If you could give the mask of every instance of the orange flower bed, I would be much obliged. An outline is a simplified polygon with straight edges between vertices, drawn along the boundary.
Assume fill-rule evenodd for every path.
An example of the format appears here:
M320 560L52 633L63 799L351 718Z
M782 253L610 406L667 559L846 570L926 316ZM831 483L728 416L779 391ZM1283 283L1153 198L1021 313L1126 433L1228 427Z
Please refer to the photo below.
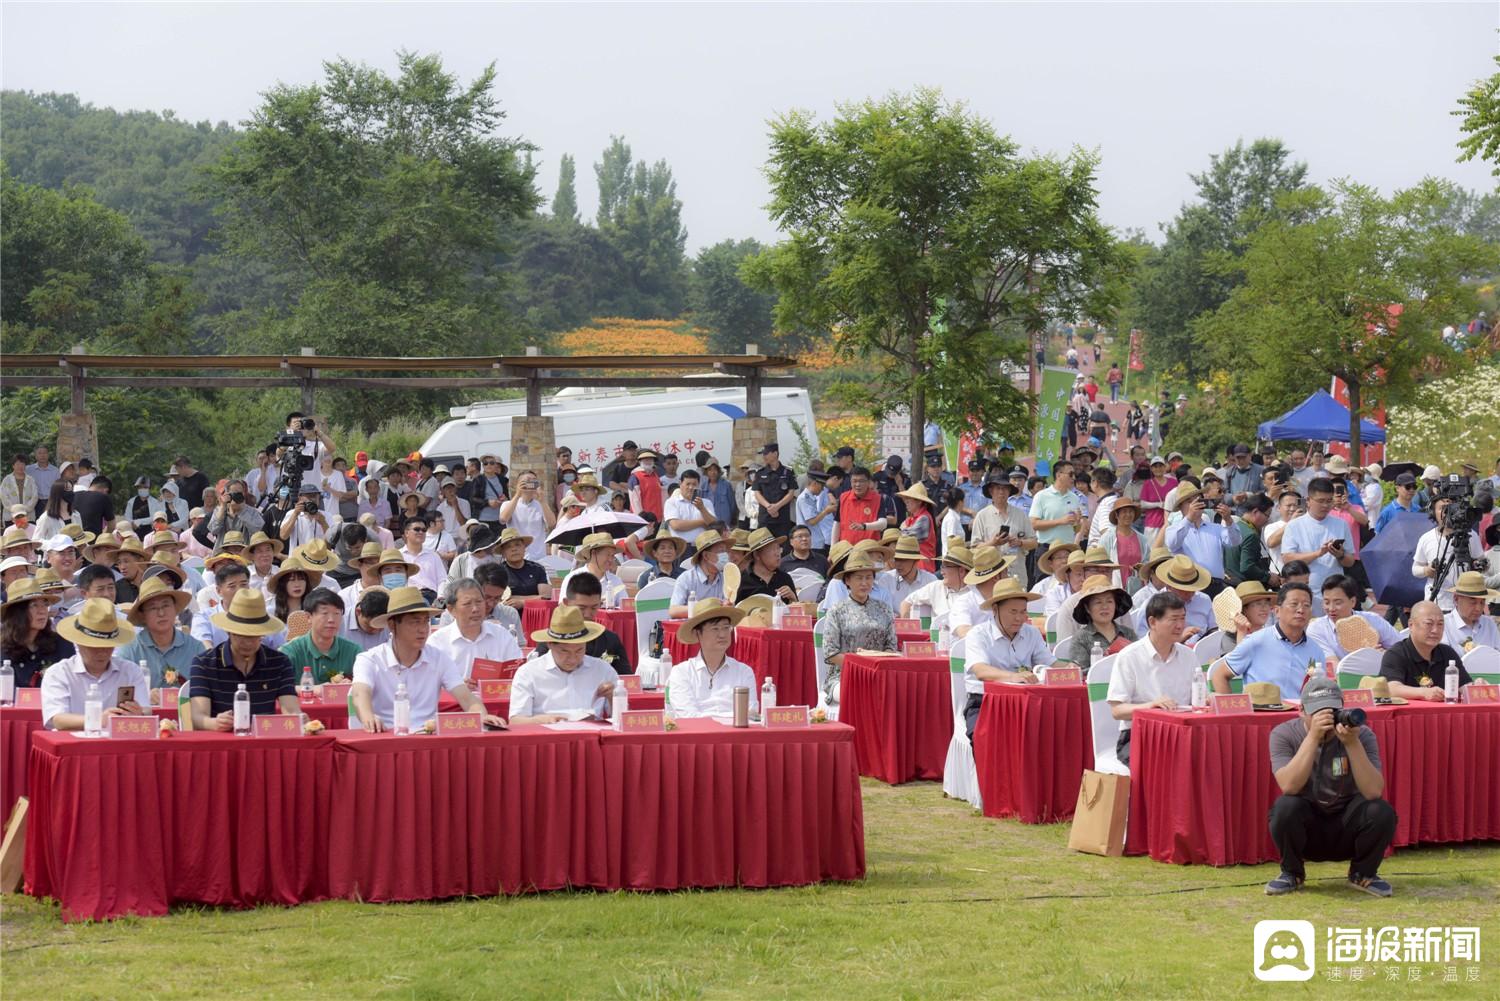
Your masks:
M706 352L706 338L701 332L684 333L680 325L663 319L639 320L624 318L598 318L590 324L562 334L556 339L562 353L572 355L610 355L649 354L654 355L701 354Z

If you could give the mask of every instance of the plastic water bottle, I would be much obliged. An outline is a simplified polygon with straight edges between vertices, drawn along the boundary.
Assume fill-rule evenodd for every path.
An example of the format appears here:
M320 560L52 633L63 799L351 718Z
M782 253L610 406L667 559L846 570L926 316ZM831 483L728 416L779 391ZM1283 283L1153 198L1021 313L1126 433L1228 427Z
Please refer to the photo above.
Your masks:
M946 652L951 649L952 641L952 633L945 620L944 623L938 627L936 644L937 648L940 652Z
M146 678L149 686L151 674L147 660L143 658L138 661L138 665L142 677ZM137 701L140 701L140 696L144 696L145 701L140 703L146 708L148 715L150 710L150 692L148 691L140 694L139 692Z
M301 700L304 702L312 702L314 695L314 682L312 670L310 666L304 666L301 677L299 687Z
M763 718L768 710L777 706L777 690L773 678L768 673L761 687L760 699L761 713Z
M103 735L103 698L98 682L91 682L87 690L85 699L84 722L85 735L91 737L98 737Z
M1104 659L1104 648L1101 643L1096 642L1092 645L1091 652L1090 665L1092 666L1097 664Z
M10 661L6 659L0 665L0 706L12 706L15 702L15 675Z
M1455 703L1459 701L1460 674L1457 662L1450 659L1445 673L1444 684L1444 702Z
M1194 709L1206 708L1208 700L1207 683L1205 672L1196 668L1193 672L1191 701Z
M393 704L393 733L398 736L410 734L411 729L411 714L410 701L406 685L403 681L398 683Z
M245 684L242 683L238 685L233 698L233 732L235 736L248 736L251 732L251 706L250 697Z
M621 730L623 725L623 714L629 710L629 698L623 683L616 683L613 693L611 711L612 723L614 730Z

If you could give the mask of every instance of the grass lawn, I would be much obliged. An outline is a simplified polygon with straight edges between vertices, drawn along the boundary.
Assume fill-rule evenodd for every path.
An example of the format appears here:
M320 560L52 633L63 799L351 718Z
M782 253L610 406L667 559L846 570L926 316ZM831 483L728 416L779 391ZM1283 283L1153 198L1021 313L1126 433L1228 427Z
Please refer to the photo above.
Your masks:
M864 781L869 876L863 883L782 890L644 894L554 893L530 897L400 905L334 903L244 912L180 910L165 918L63 926L53 905L18 897L6 898L0 921L0 990L7 999L141 996L490 998L495 997L753 998L1018 997L1224 998L1237 996L1500 997L1500 845L1402 851L1384 867L1397 896L1381 901L1346 888L1343 864L1313 864L1309 888L1288 898L1267 899L1260 889L1275 867L1202 868L1073 854L1066 849L1067 825L1036 827L978 817L927 782L896 788ZM1485 935L1479 983L1443 984L1441 967L1420 983L1332 983L1323 975L1323 930L1328 926L1480 925ZM1306 919L1316 926L1319 974L1309 983L1261 985L1251 977L1252 927L1261 918Z

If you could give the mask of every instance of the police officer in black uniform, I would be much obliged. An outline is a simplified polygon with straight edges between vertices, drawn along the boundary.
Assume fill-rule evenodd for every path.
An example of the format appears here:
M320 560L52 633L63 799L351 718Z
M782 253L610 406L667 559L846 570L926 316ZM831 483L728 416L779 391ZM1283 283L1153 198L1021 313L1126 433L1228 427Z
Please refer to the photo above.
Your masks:
M770 529L774 536L788 536L792 527L795 513L793 506L799 488L795 474L779 462L779 447L775 441L764 446L761 451L763 465L754 475L751 485L757 496L759 510L757 527Z

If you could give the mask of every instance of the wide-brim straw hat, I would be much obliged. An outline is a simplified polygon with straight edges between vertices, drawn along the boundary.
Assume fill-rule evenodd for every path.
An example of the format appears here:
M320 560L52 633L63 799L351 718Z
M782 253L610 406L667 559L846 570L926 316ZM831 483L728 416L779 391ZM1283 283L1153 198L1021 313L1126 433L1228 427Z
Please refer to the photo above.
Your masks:
M930 508L934 507L935 503L928 494L922 482L918 482L906 490L897 492L894 496L918 501L926 505Z
M291 555L300 560L303 565L310 569L325 573L338 569L342 565L340 560L324 539L315 539L297 547Z
M709 549L725 541L722 535L714 529L707 529L699 534L694 543L695 550L691 559L697 563Z
M1002 555L999 550L993 547L983 547L974 554L972 566L964 579L966 585L979 585L1001 575L1014 563L1016 557L1012 555Z
M96 534L85 530L81 526L74 524L67 524L62 527L59 533L70 538L81 548L87 547L96 540Z
M1377 705L1407 705L1407 699L1392 696L1390 692L1389 680L1382 676L1365 676L1360 679L1359 688L1372 691L1374 700Z
M966 570L972 570L974 566L974 554L964 545L950 545L941 558L940 562L960 567Z
M1286 708L1282 700L1281 688L1273 682L1254 682L1243 685L1244 693L1250 696L1250 700L1253 707L1266 709L1277 708Z
M112 532L105 532L98 535L90 546L83 549L83 556L91 562L98 562L96 554L118 551L120 547L120 539Z
M264 531L257 531L250 538L247 545L247 552L255 549L258 545L268 544L272 545L275 552L279 554L283 552L285 547L284 543L281 539L268 536Z
M607 549L614 551L616 547L614 538L608 532L592 533L585 537L575 549L575 556L580 560L587 561L594 551L600 549Z
M723 618L727 618L732 626L740 623L750 612L745 608L726 604L719 599L710 597L698 601L692 608L692 613L679 628L677 634L679 641L686 644L696 644L698 640L698 628L707 622ZM747 602L753 599L747 598Z
M853 551L853 544L843 540L838 540L831 545L829 553L829 572L830 578Z
M307 579L307 589L309 593L319 585L324 575L321 571L315 570L302 563L299 557L293 556L287 560L274 572L267 577L265 584L265 589L274 594L278 584L286 575L294 573L302 573Z
M408 562L400 550L394 549L386 549L381 551L376 566L377 570L384 567L398 564L404 567L408 577L413 576L421 571L421 566Z
M574 643L583 644L591 641L605 632L605 627L595 622L586 621L577 606L561 605L554 609L548 627L531 633L531 639L536 643L546 643L550 645L560 643ZM682 633L687 626L679 627L679 639L683 639Z
M866 570L873 572L878 569L872 560L862 553L855 552L850 554L845 560L837 572L831 575L841 580L849 574Z
M989 599L985 600L981 607L988 609L993 609L1003 602L1016 599L1023 599L1029 603L1039 599L1040 595L1025 590L1019 581L1014 578L1006 578L997 583Z
M1137 572L1143 581L1150 581L1155 568L1163 562L1172 558L1174 554L1167 547L1158 547L1151 550L1147 559L1143 561Z
M1054 543L1037 560L1038 569L1044 573L1050 575L1056 572L1058 556L1066 556L1080 549L1075 543Z
M1211 581L1211 575L1186 555L1175 555L1161 563L1154 572L1154 579L1162 585L1182 591L1203 591Z
M0 536L0 550L5 550L24 545L30 547L34 552L42 547L39 542L35 540L23 529L12 527L4 531L3 536Z
M205 569L212 571L221 563L232 563L242 566L249 566L248 560L239 554L220 551L211 553L203 559Z
M1201 488L1194 487L1191 483L1184 481L1170 491L1164 500L1163 507L1165 512L1170 513L1177 511L1185 504L1192 499L1202 495Z
M1091 598L1101 595L1112 595L1115 600L1115 612L1113 618L1117 619L1131 612L1132 608L1131 598L1128 592L1112 585L1109 578L1102 576L1090 577L1076 595L1076 602L1072 610L1072 617L1076 623L1085 624L1092 620L1086 605Z
M174 532L162 530L153 532L145 541L144 547L153 551L164 549L179 549L186 548Z
M646 542L644 548L656 558L658 563L662 562L659 556L661 546L669 542L673 547L672 563L680 558L689 545L686 540L673 534L669 528L663 526L656 536Z
M58 604L62 599L61 594L45 592L35 577L26 577L12 583L7 590L6 600L0 604L0 608L6 608L35 600L43 600L50 604Z
M227 610L211 616L211 623L228 634L257 637L274 635L285 629L285 624L267 611L264 594L259 588L245 587L235 593Z
M1108 515L1108 520L1113 525L1118 525L1117 513L1121 511L1127 509L1135 511L1138 519L1141 511L1139 502L1129 497L1121 496L1112 507Z
M228 551L232 549L238 549L242 550L247 548L247 543L244 534L239 531L232 531L224 534L219 540L215 548L215 553Z
M753 553L774 543L786 543L786 536L774 536L768 528L758 528L748 533L742 543L737 541L732 548L737 551Z
M346 561L346 565L357 570L362 570L365 566L374 566L381 556L383 551L379 542L366 541L362 546L357 555L351 557Z
M421 613L431 616L438 614L443 610L429 605L418 587L407 585L389 590L388 608L386 613L371 620L372 624L376 629L387 628L391 618L405 615Z
M578 493L585 488L592 488L597 491L601 490L601 485L596 476L592 473L586 473L577 477L572 485L572 492Z
M507 527L500 534L497 540L493 543L493 547L501 548L513 542L520 542L528 546L535 540L532 536L524 535L514 528Z
M49 566L43 566L37 570L32 579L37 587L44 591L64 591L67 586L53 569Z
M172 588L161 577L147 578L140 588L137 598L127 609L127 619L136 626L144 626L142 619L142 609L147 602L158 597L170 597L175 605L175 613L180 614L192 599L191 595L184 591Z
M1488 588L1485 584L1483 573L1476 571L1467 571L1459 575L1453 587L1444 589L1449 593L1458 596L1484 599L1491 602L1500 601L1500 593Z
M1070 553L1067 562L1068 569L1071 570L1081 566L1087 569L1103 571L1111 571L1119 569L1118 565L1110 562L1107 552L1100 547L1093 547L1085 550L1081 550Z
M913 536L903 536L892 549L891 553L892 559L920 560L925 558L920 548L920 542Z
M79 612L62 620L57 626L57 633L78 646L101 648L116 648L129 644L135 638L135 628L121 621L112 602L105 598L90 598L84 602Z
M126 555L138 557L143 561L149 562L152 554L148 553L140 540L133 536L128 536L121 542L117 552L117 558Z

